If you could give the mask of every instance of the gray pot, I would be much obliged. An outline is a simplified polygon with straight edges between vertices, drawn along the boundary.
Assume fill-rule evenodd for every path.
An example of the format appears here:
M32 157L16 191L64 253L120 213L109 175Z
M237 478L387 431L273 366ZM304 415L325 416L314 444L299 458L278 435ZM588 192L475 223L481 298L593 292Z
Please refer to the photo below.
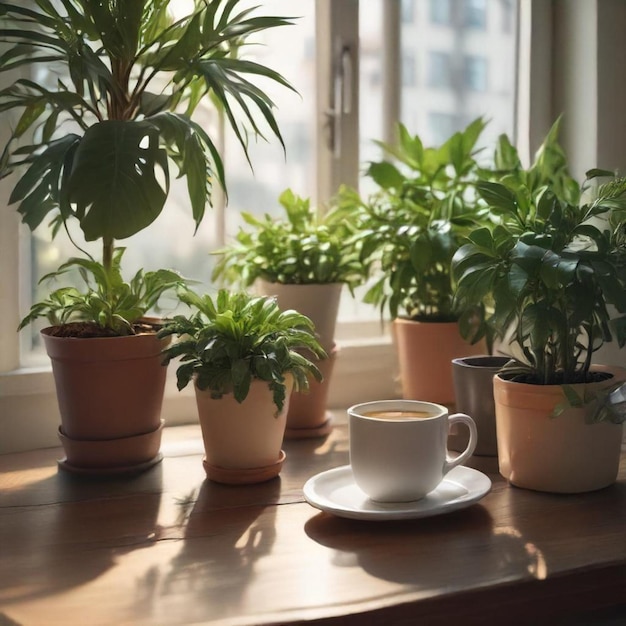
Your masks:
M459 358L452 360L452 370L456 404L456 411L468 414L473 418L476 424L478 433L478 442L474 454L480 456L497 456L497 449L493 387L493 377L510 359L506 357L484 355ZM449 442L449 449L461 452L467 446L468 434L465 429L459 429L458 433L454 431L450 433Z

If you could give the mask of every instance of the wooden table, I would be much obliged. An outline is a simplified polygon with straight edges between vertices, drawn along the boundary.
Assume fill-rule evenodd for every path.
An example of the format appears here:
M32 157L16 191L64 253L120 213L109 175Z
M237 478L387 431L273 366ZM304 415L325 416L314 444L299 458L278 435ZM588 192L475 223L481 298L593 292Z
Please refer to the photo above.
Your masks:
M346 424L338 423L326 439L285 442L287 458L280 478L257 486L227 487L204 480L200 431L194 426L165 429L162 463L142 475L121 479L85 479L56 470L60 449L0 456L0 625L56 625L284 624L305 622L347 624L449 624L457 617L465 624L622 624L626 623L626 452L623 456L618 484L599 492L573 496L549 495L513 488L498 478L494 459L475 459L473 466L491 475L494 489L478 504L443 516L402 522L371 522L340 519L314 509L303 500L302 487L307 478L319 472L348 462Z

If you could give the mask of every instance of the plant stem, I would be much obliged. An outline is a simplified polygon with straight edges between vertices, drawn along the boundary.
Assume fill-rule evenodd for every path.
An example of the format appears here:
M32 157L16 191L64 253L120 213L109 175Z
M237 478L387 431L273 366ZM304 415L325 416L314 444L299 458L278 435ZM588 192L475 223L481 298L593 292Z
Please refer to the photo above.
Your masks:
M114 242L113 238L109 237L105 237L103 240L103 266L107 272L111 269L114 249Z

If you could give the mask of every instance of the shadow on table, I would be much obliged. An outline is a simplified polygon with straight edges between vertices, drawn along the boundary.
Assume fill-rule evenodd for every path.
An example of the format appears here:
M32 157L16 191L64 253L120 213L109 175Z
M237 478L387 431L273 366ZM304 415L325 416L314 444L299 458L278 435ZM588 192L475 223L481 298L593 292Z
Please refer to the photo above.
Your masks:
M157 605L163 616L180 614L179 603L185 603L184 614L190 619L205 620L208 614L214 619L233 614L233 608L239 605L245 595L248 584L255 574L255 564L258 559L271 552L276 536L275 520L276 504L279 500L281 487L280 477L257 485L227 486L204 480L194 502L189 502L185 516L182 548L169 563L166 572L151 568L138 583L138 599L132 610L135 615L145 614Z
M416 520L375 522L344 519L323 512L308 520L304 530L311 539L335 551L334 561L337 565L358 566L377 578L432 591L465 587L473 580L503 581L525 571L530 578L541 566L541 554L529 552L524 539L514 529L493 527L492 518L483 506L477 504L463 510L435 517Z
M0 521L3 539L0 566L0 579L10 582L0 589L0 606L52 595L84 584L104 574L120 556L152 544L161 531L157 523L161 499L160 494L162 475L159 465L140 475L133 477L98 479L95 485L93 480L60 472L35 483L30 483L26 489L34 492L50 494L40 504L8 504L0 507ZM18 490L11 493L18 501Z

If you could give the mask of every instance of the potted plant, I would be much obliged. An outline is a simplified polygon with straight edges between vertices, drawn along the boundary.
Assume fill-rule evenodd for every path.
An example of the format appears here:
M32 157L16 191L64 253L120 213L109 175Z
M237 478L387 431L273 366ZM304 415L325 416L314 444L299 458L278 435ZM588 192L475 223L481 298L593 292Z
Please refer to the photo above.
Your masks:
M478 118L439 147L425 147L418 135L411 135L403 124L399 125L397 146L378 142L388 155L397 161L397 165L388 160L370 163L366 173L380 189L363 200L355 190L342 188L338 202L340 213L351 216L355 222L360 259L374 280L363 299L390 313L398 352L403 398L426 400L451 405L454 401L451 358L482 353L486 350L479 334L472 336L473 346L462 339L459 329L475 329L482 310L480 301L461 308L454 297L455 287L450 268L452 257L470 232L486 219L485 211L475 193L473 185L477 177L476 144L486 124Z
M494 378L497 437L500 473L516 486L551 492L580 492L598 489L614 482L618 471L623 418L612 404L612 393L626 379L623 369L594 367L593 356L603 343L615 338L622 347L626 342L626 180L603 170L590 170L582 187L568 174L565 155L557 142L558 122L548 135L529 169L522 169L516 152L506 137L501 137L496 159L496 171L476 186L498 221L495 227L478 229L469 235L469 242L458 250L452 263L458 283L458 299L492 298L493 308L483 321L509 343L515 361ZM604 177L604 183L591 187L590 179ZM610 307L614 307L616 317L611 320Z
M180 357L177 373L178 388L182 389L193 380L206 455L204 466L210 480L231 484L260 482L275 477L280 471L285 456L281 448L291 390L307 390L309 375L319 381L321 374L315 365L301 351L323 358L324 352L314 335L312 322L305 316L295 311L282 311L274 298L250 295L244 292L232 293L222 288L214 299L209 295L199 296L188 288L181 291L180 298L192 308L193 313L186 317L179 314L166 323L159 335L162 339L174 335L179 339L164 350L166 363Z
M79 335L69 339L84 360L86 353L104 354L113 345L146 343L145 327L134 324L162 294L180 283L170 272L140 272L128 283L121 278L121 252L115 241L130 237L150 225L162 212L169 189L169 160L178 167L178 176L185 178L196 228L200 224L214 184L225 186L223 164L211 137L191 118L200 100L209 95L221 108L245 151L245 123L259 133L254 114L260 114L282 143L269 97L248 79L260 76L288 86L282 77L266 67L237 57L237 52L252 33L289 23L279 17L253 17L248 10L237 11L238 0L195 3L189 14L175 21L169 13L170 2L75 0L53 3L41 0L29 5L0 1L1 37L9 46L0 59L0 72L43 65L58 68L60 77L51 88L22 77L0 92L0 112L17 111L21 114L0 159L0 176L21 172L8 202L17 204L24 223L34 230L50 217L53 235L72 221L78 222L86 241L101 241L103 259L74 259L61 266L57 276L77 267L93 285L82 295L70 290L55 291L48 301L34 306L26 322L40 314L59 313L59 322L81 322ZM124 400L114 411L125 425L121 432L101 425L91 434L81 429L79 442L148 435ZM73 389L86 398L95 397L97 385L103 384L109 397L117 396L116 387L101 382L100 374L89 377L89 384ZM73 327L53 327L44 333L45 346L58 345ZM162 396L162 385L138 378L133 388L147 387ZM152 332L150 352L158 365L161 343ZM62 376L55 376L62 415L65 407ZM107 463L103 457L94 469L121 468L120 458ZM126 455L122 466L145 466L144 459ZM236 101L245 121L237 121L230 103ZM60 430L65 445L68 434L64 422ZM18 145L19 139L31 135L29 145ZM89 339L84 331L90 325ZM164 373L156 367L158 378Z
M287 423L286 436L293 438L313 437L327 434L331 427L330 415L326 411L329 384L338 350L335 341L335 330L342 287L347 284L350 291L364 279L363 269L351 240L353 229L349 222L332 210L322 215L312 207L309 199L298 196L289 188L278 198L285 215L277 218L266 213L261 219L245 211L242 216L248 228L241 228L232 244L217 252L220 257L212 277L245 288L254 285L261 294L275 296L280 308L297 310L312 320L318 340L328 356L316 364L323 374L322 382L311 381L311 386L307 394L293 393Z

